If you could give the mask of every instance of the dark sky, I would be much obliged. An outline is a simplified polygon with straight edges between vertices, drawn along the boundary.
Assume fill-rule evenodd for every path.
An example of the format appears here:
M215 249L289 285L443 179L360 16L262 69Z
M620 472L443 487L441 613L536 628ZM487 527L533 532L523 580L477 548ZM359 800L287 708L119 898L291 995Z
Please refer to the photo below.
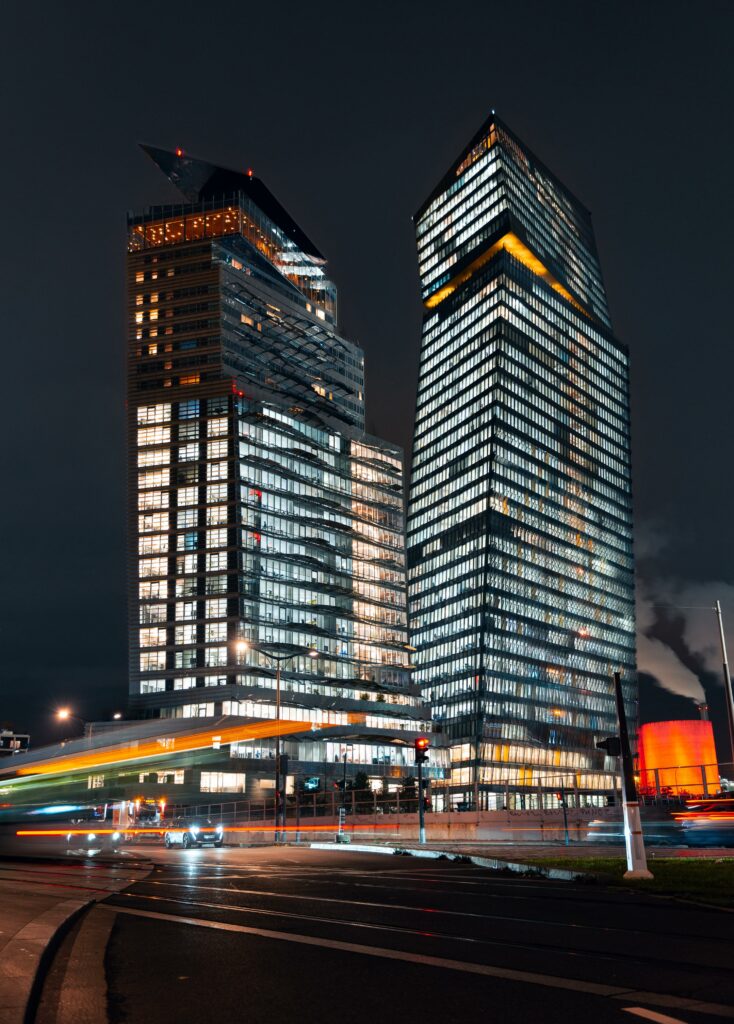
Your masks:
M58 734L49 723L54 705L67 702L83 717L105 716L126 702L124 516L124 305L125 211L172 198L173 192L136 144L143 140L239 168L253 167L326 255L340 290L340 325L368 354L368 429L410 446L420 322L411 215L492 107L592 211L616 333L631 349L635 496L643 626L658 638L647 645L647 669L663 651L657 678L683 693L695 693L700 678L718 715L722 714L715 626L711 611L660 612L657 603L704 607L721 597L734 647L734 546L731 540L731 384L734 368L730 306L734 209L731 199L734 6L728 0L628 2L504 2L271 3L131 3L4 4L0 69L4 109L2 179L4 237L2 251L3 567L0 618L0 719L31 730L37 742ZM645 675L641 701L642 718L691 716L690 697L670 695Z

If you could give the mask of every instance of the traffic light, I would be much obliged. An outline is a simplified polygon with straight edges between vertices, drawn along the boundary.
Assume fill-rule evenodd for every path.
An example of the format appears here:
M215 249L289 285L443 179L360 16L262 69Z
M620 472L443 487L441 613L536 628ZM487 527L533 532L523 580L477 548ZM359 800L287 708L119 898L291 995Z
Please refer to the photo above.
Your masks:
M612 736L596 742L596 747L605 751L609 756L618 757L621 755L621 742L619 736Z
M414 740L415 756L415 764L421 764L428 761L428 754L430 745L430 741L425 737L419 737Z

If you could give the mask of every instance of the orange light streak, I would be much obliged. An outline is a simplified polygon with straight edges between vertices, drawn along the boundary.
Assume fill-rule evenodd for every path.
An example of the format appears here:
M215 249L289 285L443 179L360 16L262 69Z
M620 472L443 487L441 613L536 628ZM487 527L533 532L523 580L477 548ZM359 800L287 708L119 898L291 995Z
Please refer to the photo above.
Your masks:
M92 822L89 828L31 829L17 830L15 834L19 837L49 837L87 835L92 834L96 837L100 836L117 834L121 836L134 835L162 835L170 831L182 831L185 827L129 828L95 828ZM278 831L301 832L305 831L334 832L338 826L332 823L320 825L294 825L278 826ZM223 826L222 833L269 832L276 828L272 822L257 826ZM389 824L356 824L347 826L353 830L382 830L395 828Z
M323 724L316 722L295 722L286 720L278 722L269 721L223 728L217 727L215 731L198 731L173 737L161 737L154 740L138 741L123 747L56 758L35 766L24 766L15 770L18 775L40 776L99 767L159 756L165 756L214 747L215 736L221 746L238 741L273 737L311 731L338 728L337 724ZM352 713L347 716L350 725L364 720L364 714Z
M38 837L79 835L88 835L92 833L96 836L113 834L128 835L163 835L169 831L180 831L183 827L129 828L96 828L92 822L89 827L80 829L76 828L50 829L33 829L17 830L15 836ZM351 831L389 831L399 835L401 828L406 828L406 823L373 823L357 824L345 823L345 829ZM336 822L317 825L294 825L278 826L278 831L295 832L335 832L339 826ZM562 829L562 825L558 823L544 826L492 826L493 831L506 832L539 832L546 835L550 831ZM276 826L271 822L266 822L261 825L237 826L223 826L223 833L271 832ZM675 814L676 818L689 815ZM616 824L611 821L607 824Z

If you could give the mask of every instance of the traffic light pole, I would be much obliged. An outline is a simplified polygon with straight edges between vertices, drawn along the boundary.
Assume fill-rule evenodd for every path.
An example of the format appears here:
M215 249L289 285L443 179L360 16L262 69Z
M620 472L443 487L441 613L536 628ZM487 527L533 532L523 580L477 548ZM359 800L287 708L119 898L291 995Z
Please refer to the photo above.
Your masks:
M430 743L426 737L419 737L414 741L415 757L415 762L417 770L418 784L418 805L419 827L419 843L424 845L426 841L425 822L425 813L423 787L423 764L428 758L428 750Z
M560 800L563 814L565 845L568 846L570 841L569 838L568 817L567 812L567 806L565 790L563 781L561 781Z
M619 727L620 750L622 766L622 781L624 828L627 864L626 878L652 879L654 875L648 870L640 816L639 805L632 760L620 673L615 671L614 676L615 694Z
M419 825L419 843L424 845L426 841L425 822L425 814L423 790L423 766L420 760L417 765L418 783L418 795Z

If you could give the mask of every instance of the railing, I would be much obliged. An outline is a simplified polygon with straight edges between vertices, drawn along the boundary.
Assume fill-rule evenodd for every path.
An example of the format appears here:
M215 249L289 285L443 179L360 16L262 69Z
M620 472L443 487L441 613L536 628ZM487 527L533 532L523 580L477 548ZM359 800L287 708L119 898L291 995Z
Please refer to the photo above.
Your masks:
M515 779L477 788L468 787L465 799L454 792L451 806L448 789L434 784L426 795L426 811L555 810L565 805L569 808L582 808L592 800L577 784L576 773L570 771L521 784ZM640 804L650 806L680 806L688 800L720 799L730 793L734 805L734 765L709 763L647 770L638 776ZM298 791L286 797L286 818L294 825L302 820L335 817L344 803L347 815L394 815L418 813L418 791L404 788L395 791L347 789L345 801L339 789L311 792ZM276 802L274 797L259 800L243 799L214 800L192 804L170 805L167 816L189 818L200 816L216 818L225 824L274 821ZM621 793L609 793L609 802L621 804ZM404 766L407 774L412 769Z
M167 817L190 819L201 817L216 819L223 824L244 824L270 821L274 820L277 802L273 797L262 801L242 800L202 803L194 805L171 805L167 810ZM418 813L418 797L399 792L386 794L368 790L347 790L345 807L347 815L381 815ZM335 817L343 803L342 794L336 790L319 793L299 793L288 796L286 800L286 819L292 823L298 823L302 819L313 819L323 817Z
M724 796L728 793L734 798L734 766L730 763L719 763L711 762L706 764L647 769L639 773L638 786L640 801L644 804L674 802L678 803L692 798L699 799Z

